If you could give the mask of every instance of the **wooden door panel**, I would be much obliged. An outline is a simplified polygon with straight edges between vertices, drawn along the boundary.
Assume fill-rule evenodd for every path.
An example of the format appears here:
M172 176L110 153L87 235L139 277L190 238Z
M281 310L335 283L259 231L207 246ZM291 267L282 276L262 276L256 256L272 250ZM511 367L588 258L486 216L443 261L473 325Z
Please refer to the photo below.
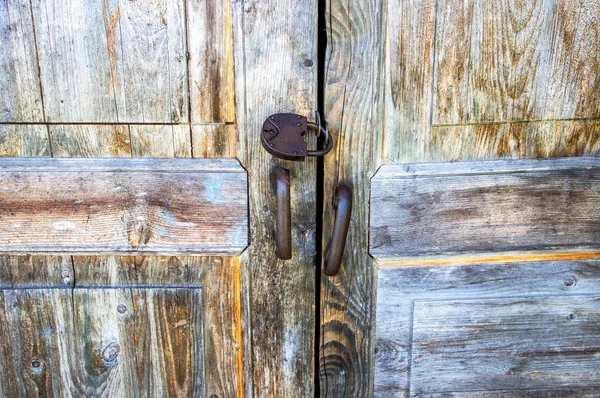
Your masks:
M236 158L248 172L248 187L243 197L237 194L236 183L226 184L227 200L246 201L244 213L248 229L239 238L250 241L250 247L236 257L215 257L221 250L204 257L145 257L81 256L28 256L3 258L7 288L74 287L99 289L129 287L202 289L202 324L192 325L204 336L201 360L205 384L199 396L312 396L314 392L314 283L316 160L311 158L301 164L275 160L261 147L260 134L263 121L270 113L295 112L311 117L317 108L317 5L315 1L207 1L187 0L165 1L59 1L13 1L0 6L0 38L11 44L0 49L0 152L1 156ZM274 244L276 206L270 176L276 165L289 168L292 176L293 260L277 261ZM237 238L223 231L219 236L236 255L247 245L234 243ZM96 302L110 311L111 302ZM234 210L224 217L241 214Z
M598 391L597 374L598 327L600 264L598 260L564 261L460 264L441 266L382 266L379 271L377 314L377 339L375 373L375 391L377 396L434 396L446 394L450 396L486 396L485 392L509 396L558 396L569 391L575 396L585 396L585 392Z
M326 7L327 37L324 108L336 144L335 153L324 159L324 250L331 233L334 216L332 199L336 182L343 181L354 187L352 218L341 271L335 278L323 277L321 299L321 390L323 396L414 396L409 382L413 303L410 292L420 288L428 291L425 300L460 300L455 288L427 275L456 272L459 263L466 271L455 280L466 287L477 283L478 269L490 271L487 262L503 262L495 270L527 267L525 261L592 259L599 257L594 207L583 206L568 218L560 212L574 210L580 202L559 197L571 189L565 179L554 181L557 207L541 206L549 197L521 203L519 195L527 196L528 188L497 193L492 186L486 196L468 188L474 176L439 177L440 184L453 180L455 198L472 195L481 202L446 210L429 201L434 185L423 186L422 196L405 209L396 205L427 179L413 174L399 186L374 176L378 170L402 170L407 163L435 162L598 155L600 148L600 125L597 102L598 42L598 1L545 0L522 2L475 0L462 1L416 0L329 0ZM589 390L560 389L526 392L517 391L424 393L419 396L596 396ZM533 287L546 284L550 275L525 274L520 292L510 291L503 297L524 296ZM464 295L475 302L490 296L499 285L491 272L486 288ZM589 199L598 192L585 189L586 184L579 180L579 193ZM492 197L496 212L477 214ZM538 230L532 225L537 219L532 210L547 220ZM598 296L600 284L593 279L588 293ZM480 221L492 221L496 218L496 227L476 226ZM393 274L397 278L393 289L384 287ZM519 224L518 215L525 215L527 225ZM543 233L551 233L551 242L544 242ZM416 268L424 272L412 280ZM470 244L470 254L463 251Z
M597 333L600 327L600 295L587 296L549 297L526 296L491 299L413 302L413 316L411 366L411 394L424 394L475 391L580 388L600 388L600 370L597 365L600 348L600 337Z
M137 288L131 287L124 289L114 288L92 289L78 288L2 290L0 317L4 326L4 340L12 343L4 345L2 360L3 366L0 390L7 396L29 395L48 396L196 396L204 394L204 388L201 289Z

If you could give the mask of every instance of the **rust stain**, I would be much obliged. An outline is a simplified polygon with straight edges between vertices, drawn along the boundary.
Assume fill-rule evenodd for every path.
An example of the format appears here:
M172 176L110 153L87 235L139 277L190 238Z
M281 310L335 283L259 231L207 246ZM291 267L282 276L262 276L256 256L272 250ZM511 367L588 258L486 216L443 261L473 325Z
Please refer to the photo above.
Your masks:
M116 125L112 126L111 130L110 153L114 156L129 156L131 152L130 138L127 126Z
M110 87L120 93L121 89L117 64L118 59L117 56L115 42L115 30L120 18L120 10L119 6L113 14L109 14L108 7L108 0L104 0L104 17L107 42L107 48L110 65L109 76L109 87Z
M383 267L422 266L467 264L478 263L515 262L538 261L569 260L586 260L600 258L600 252L595 251L589 252L543 253L527 253L471 256L463 256L439 258L413 259L385 261L377 261L378 266Z

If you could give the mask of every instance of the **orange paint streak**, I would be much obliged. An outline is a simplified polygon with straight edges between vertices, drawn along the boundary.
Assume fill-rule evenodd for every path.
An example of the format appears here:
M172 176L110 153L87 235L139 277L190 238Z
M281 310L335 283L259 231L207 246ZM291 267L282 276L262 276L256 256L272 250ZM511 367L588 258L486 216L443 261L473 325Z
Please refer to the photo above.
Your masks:
M600 252L595 251L591 252L573 252L551 253L523 253L495 255L487 255L452 257L417 259L396 260L388 261L377 261L378 266L383 267L421 266L444 265L450 265L479 263L510 262L541 261L566 260L585 260L589 259L600 258Z
M235 302L234 325L234 339L238 348L236 353L238 385L237 394L238 398L244 398L244 385L243 353L242 328L242 315L241 304L242 300L240 262L239 257L235 257L233 261L234 265L234 282Z

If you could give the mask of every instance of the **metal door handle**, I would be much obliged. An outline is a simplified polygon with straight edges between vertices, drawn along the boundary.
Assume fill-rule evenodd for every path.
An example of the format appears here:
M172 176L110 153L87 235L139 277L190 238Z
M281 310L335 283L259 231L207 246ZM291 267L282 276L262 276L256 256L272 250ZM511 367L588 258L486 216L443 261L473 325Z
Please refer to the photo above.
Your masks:
M334 197L335 218L332 236L328 244L324 265L324 273L329 276L333 276L338 273L342 261L350 222L352 205L352 190L347 184L340 182L336 187L336 191Z
M276 203L277 207L276 212L276 242L277 258L284 260L291 259L292 255L291 232L291 208L290 185L290 175L288 169L278 167L276 170Z

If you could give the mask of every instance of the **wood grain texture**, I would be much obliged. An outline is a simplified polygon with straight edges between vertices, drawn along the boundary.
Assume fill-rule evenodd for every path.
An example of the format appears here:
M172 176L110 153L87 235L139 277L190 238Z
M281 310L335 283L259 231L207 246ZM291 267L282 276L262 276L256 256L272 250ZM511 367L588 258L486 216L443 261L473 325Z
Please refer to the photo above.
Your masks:
M131 152L134 157L152 155L152 157L163 157L168 158L172 157L179 158L190 158L192 149L190 131L190 126L186 125L131 125L130 129L132 148Z
M529 2L514 2L501 0L487 1L477 0L467 1L457 0L445 4L437 14L437 36L434 87L433 124L451 124L473 122L578 118L599 117L598 90L598 68L600 56L594 49L600 44L597 15L600 11L600 4L595 1L538 0Z
M168 281L174 285L189 286L202 286L203 318L202 344L203 344L204 396L242 397L251 395L251 362L249 308L249 272L238 258L228 257L163 257L121 258L108 258L109 266L105 268L104 261L98 258L91 258L77 269L86 270L92 269L96 270L87 280L91 283L102 283L104 278L109 277L109 283L113 285L137 283L150 286ZM167 154L173 148L181 148L180 153L192 153L184 150L180 139L184 134L166 134L151 141L151 145L136 143L136 134L132 135L133 148L138 148L138 156L152 157ZM191 137L206 140L203 131L209 138L211 130L194 129L196 133ZM210 160L206 158L203 162L221 163L222 159ZM214 156L229 156L225 153L214 152ZM102 271L107 268L112 271L107 274ZM172 156L177 156L175 149Z
M235 69L236 85L243 85L236 94L236 155L248 172L249 186L251 245L241 258L243 268L250 270L252 283L250 299L251 313L253 371L251 375L252 391L253 396L314 397L314 321L315 295L314 264L316 217L316 160L312 158L300 163L277 161L264 150L260 141L262 125L266 117L277 112L292 112L310 116L316 108L317 80L317 30L317 4L315 0L257 1L231 2L234 26L242 26L234 31L234 61L241 66ZM275 254L275 193L271 184L274 169L278 164L290 169L293 223L292 232L293 259L279 262ZM316 145L316 139L311 134L308 145Z
M385 73L386 79L383 161L388 162L407 162L481 159L501 157L548 157L580 155L598 153L597 133L598 103L598 52L591 49L598 46L598 1L540 0L526 2L467 0L454 0L435 5L434 1L395 1L388 1L388 15L396 16L387 20Z
M247 246L247 187L246 174L235 160L183 160L178 167L175 160L124 159L120 161L103 159L53 159L17 158L0 160L2 191L2 225L0 229L0 251L17 253L144 253L237 254ZM18 164L27 163L26 170Z
M417 161L426 151L427 140L431 133L431 105L435 35L436 0L389 0L385 2L387 7L385 56L384 69L385 82L384 103L371 111L384 114L384 125L378 135L382 136L383 143L382 156L384 161L409 160ZM383 43L368 43L361 43L363 47L385 46ZM454 8L453 12L461 12Z
M71 256L37 256L26 255L22 256L0 256L0 289L11 289L72 287L74 283L74 275Z
M462 253L485 253L527 250L585 248L597 248L600 241L600 224L595 211L600 204L600 158L577 157L560 159L443 163L383 166L372 180L370 232L370 254L382 260L423 255L446 255Z
M599 328L600 296L563 296L484 299L475 301L469 300L458 300L423 302L414 301L411 385L413 394L430 393L442 393L450 391L547 389L575 387L588 388L600 388L600 378L596 355L600 348L600 338L596 332Z
M50 156L51 154L47 127L42 125L0 125L0 156Z
M131 157L131 140L130 127L126 125L77 125L69 124L67 125L52 125L48 127L52 152L52 157L69 157L74 153L81 157Z
M13 344L3 344L1 390L8 396L28 395L45 396L138 396L197 396L203 393L201 295L201 289L50 289L2 290L0 316L7 328L3 328L3 340Z
M335 211L332 205L335 186L341 180L353 187L353 208L344 257L339 274L334 277L321 276L321 313L320 370L321 396L336 397L363 397L372 395L374 334L374 299L375 267L368 253L368 208L363 204L368 203L370 176L376 169L381 152L381 144L383 85L382 63L385 26L385 3L370 1L341 1L333 0L328 2L327 10L328 48L326 63L325 116L329 123L329 129L335 141L335 149L324 158L324 227L322 244L325 251L332 232Z
M504 386L512 379L513 385L504 388L511 391L472 391L479 388L452 389L461 382L459 375L444 387L449 396L473 397L494 396L524 397L529 396L590 396L590 378L583 366L579 375L576 368L564 367L562 373L534 373L525 369L543 358L547 370L564 360L577 357L579 351L585 350L589 343L595 344L597 324L597 303L587 301L596 297L600 286L600 264L598 260L582 261L520 262L486 264L456 264L447 266L389 267L379 269L377 312L377 343L375 359L375 396L426 396L442 394L419 377L434 377L444 371L438 370L414 374L417 354L425 349L448 348L447 358L462 351L465 355L445 369L450 372L473 364L471 355L485 355L485 350L477 352L477 344L493 346L494 339L502 339L504 343L496 346L508 348L520 340L523 344L511 352L511 357L525 366L521 370L514 368L511 376L510 367L498 368L483 365L475 367L462 382L471 377L471 385L476 385L478 377L495 374L498 381L504 380ZM446 303L459 302L474 306L511 301L537 306L529 314L510 305L498 306L481 311L463 311L462 316L473 318L471 326L483 328L479 334L468 333L468 322L461 332L461 340L450 349L451 339L429 345L423 340L418 340L413 324L427 323L426 318L444 308L450 310ZM531 325L529 338L538 338L529 345L518 336ZM546 385L535 384L528 386L523 381L527 378L545 378ZM452 330L453 318L449 316L443 326L438 328L439 333ZM545 351L535 351L536 344L555 346ZM535 330L534 319L544 322L536 326L545 325L545 331ZM502 389L501 383L493 388L480 383L482 390ZM552 338L543 338L551 329L555 332ZM411 342L423 342L416 351ZM531 356L519 355L531 348ZM593 360L593 352L582 363ZM572 312L576 315L574 319L569 319ZM580 328L585 324L593 329ZM540 305L532 304L536 299Z
M434 127L427 155L421 160L430 161L440 159L452 161L457 160L507 158L547 158L569 156L600 155L600 121L596 120L564 121L549 121L518 123L501 123L440 127Z
M192 140L194 157L231 157L235 155L236 139L236 127L231 124L211 124L209 125L192 125Z
M191 117L192 123L221 122L233 122L235 118L234 90L233 39L233 27L230 1L226 0L205 1L191 0L186 0L187 10L187 27L189 62L189 77Z
M39 122L44 121L44 112L42 104L42 100L33 23L30 2L25 0L15 1L4 0L0 4L0 41L2 45L0 49L0 122Z
M90 1L86 2L70 1L55 3L51 7L39 0L31 2L35 28L44 101L46 121L55 122L171 122L188 121L187 78L184 6L183 0L170 2Z

